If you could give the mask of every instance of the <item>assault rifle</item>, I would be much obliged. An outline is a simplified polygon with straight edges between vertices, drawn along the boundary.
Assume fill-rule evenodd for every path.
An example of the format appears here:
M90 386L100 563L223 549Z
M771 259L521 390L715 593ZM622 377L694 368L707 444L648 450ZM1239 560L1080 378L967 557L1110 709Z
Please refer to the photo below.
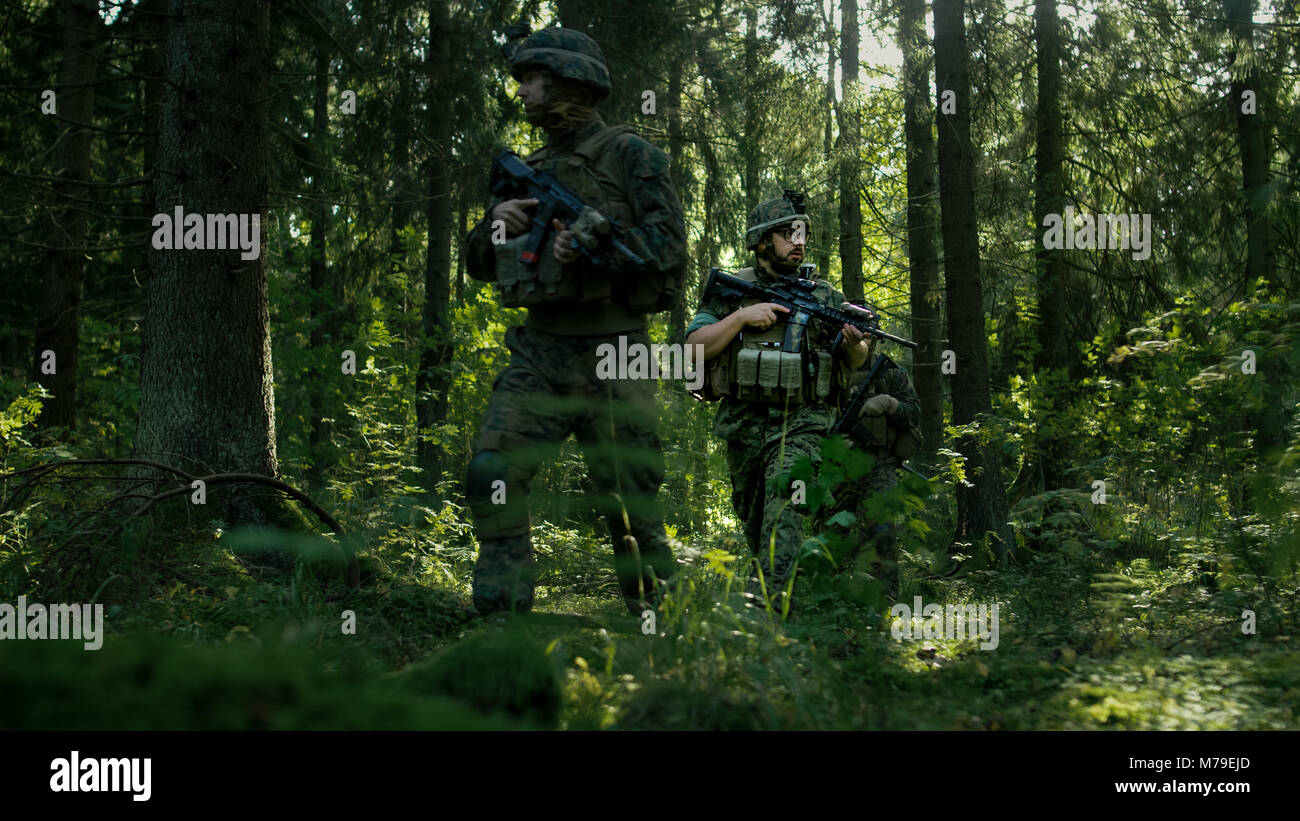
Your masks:
M779 283L766 286L751 282L727 274L715 267L711 272L703 294L704 300L719 298L724 300L753 299L777 304L788 309L790 313L786 344L782 349L791 352L798 352L803 329L810 319L828 323L838 331L832 348L837 350L842 342L842 326L849 324L870 335L916 349L917 343L885 332L879 328L879 319L875 311L845 302L843 310L827 306L816 299L812 293L816 284L811 278L782 276ZM800 266L800 273L805 273L814 266Z
M493 194L501 197L538 200L528 236L520 255L520 260L527 265L534 265L539 261L545 239L553 229L552 220L557 219L572 229L588 206L573 192L548 173L531 168L512 151L503 151L494 162L491 173L491 187ZM577 230L570 246L597 266L606 267L614 264L610 251L616 251L633 264L644 264L645 260L628 248L621 240L622 232L614 219L604 218L601 224ZM581 233L591 247L578 240Z
M853 425L861 414L861 409L866 399L866 394L870 386L880 371L886 367L896 367L895 363L884 355L879 355L876 359L866 377L855 390L842 412L830 429L831 434L847 433L847 429Z
M866 377L855 390L846 406L830 429L830 435L841 434L849 436L849 430L858 419L868 391L873 381L882 370L898 366L886 356L880 355L876 359ZM925 479L930 479L919 471L907 464L905 460L899 460L899 467Z

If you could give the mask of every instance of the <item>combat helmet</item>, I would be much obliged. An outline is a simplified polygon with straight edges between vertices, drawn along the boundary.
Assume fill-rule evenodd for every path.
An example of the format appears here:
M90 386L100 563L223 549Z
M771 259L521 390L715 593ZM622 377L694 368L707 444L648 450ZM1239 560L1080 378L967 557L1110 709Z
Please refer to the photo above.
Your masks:
M747 249L752 250L756 247L762 236L772 229L791 223L796 219L804 221L806 230L811 231L811 222L804 208L803 196L787 190L782 197L762 202L750 212L745 238Z
M594 91L598 100L607 96L611 90L610 78L603 53L598 44L586 34L574 29L551 27L533 33L510 55L510 74L519 81L527 69L544 68L558 76L584 84Z

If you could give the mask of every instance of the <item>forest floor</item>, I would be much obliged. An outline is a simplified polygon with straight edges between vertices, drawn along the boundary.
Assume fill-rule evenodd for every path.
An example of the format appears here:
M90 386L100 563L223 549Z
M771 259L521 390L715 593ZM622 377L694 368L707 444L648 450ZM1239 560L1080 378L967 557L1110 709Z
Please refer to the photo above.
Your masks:
M1295 729L1300 708L1300 649L1296 645L1296 594L1261 582L1248 598L1241 579L1182 565L1154 569L1146 558L1104 565L1065 547L1038 553L1010 568L977 570L953 579L928 578L925 558L906 553L900 603L998 604L997 647L980 650L981 638L895 639L890 615L856 601L834 579L801 592L788 622L742 602L733 561L719 546L686 546L674 595L660 610L652 633L626 611L610 573L600 569L599 544L593 541L591 572L549 577L530 616L483 620L467 604L468 563L414 576L381 568L344 601L330 600L338 585L300 566L290 575L258 580L232 561L198 566L143 597L108 607L105 647L87 652L77 642L5 641L0 646L0 729L199 728L443 728L527 727L577 729Z

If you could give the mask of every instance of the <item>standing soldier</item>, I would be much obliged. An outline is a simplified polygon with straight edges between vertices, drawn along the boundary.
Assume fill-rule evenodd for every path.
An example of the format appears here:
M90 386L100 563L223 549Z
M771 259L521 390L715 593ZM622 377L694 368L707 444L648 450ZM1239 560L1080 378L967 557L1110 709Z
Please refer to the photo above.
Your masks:
M792 587L791 573L803 540L803 515L794 503L794 488L773 486L804 455L816 458L855 373L860 376L871 356L874 340L849 323L837 330L817 321L804 326L802 339L791 339L788 310L771 302L730 302L716 299L704 302L687 329L687 344L702 344L704 360L710 360L709 383L722 397L712 430L726 441L734 507L750 548L757 554L762 580L750 579L750 594L764 590L776 602ZM755 266L735 272L736 277L767 286L779 283L782 278L797 276L811 222L803 210L802 198L788 191L785 197L760 203L749 215L745 246L755 252ZM863 413L881 417L887 428L911 426L919 419L919 400L900 370L882 368L883 373L901 375L905 385L892 375L874 380L879 395L864 404ZM785 369L755 367L764 351L799 357L798 379L787 385ZM841 308L845 296L824 280L816 280L811 296L829 307ZM880 475L895 468L882 461L869 479L883 485ZM837 331L842 333L842 343L835 349Z
M656 425L655 384L649 380L597 379L597 350L602 344L649 343L645 315L669 308L684 274L685 231L682 207L668 175L667 155L624 127L606 127L594 108L612 89L601 48L583 32L550 27L532 34L509 58L528 122L545 130L546 146L524 159L530 168L550 174L588 205L580 220L599 232L613 220L630 255L614 256L612 264L596 265L576 250L575 233L586 246L591 231L554 221L550 228L555 237L535 256L524 252L537 198L497 198L467 238L467 271L478 280L498 282L503 306L528 308L526 323L506 332L511 363L497 377L467 472L466 495L474 515L480 550L474 574L473 599L479 613L532 608L536 575L532 558L528 498L530 481L548 453L573 432L583 448L596 507L607 521L615 553L615 569L627 606L637 616L656 599L655 581L670 577L674 564L656 495L663 478L663 460Z

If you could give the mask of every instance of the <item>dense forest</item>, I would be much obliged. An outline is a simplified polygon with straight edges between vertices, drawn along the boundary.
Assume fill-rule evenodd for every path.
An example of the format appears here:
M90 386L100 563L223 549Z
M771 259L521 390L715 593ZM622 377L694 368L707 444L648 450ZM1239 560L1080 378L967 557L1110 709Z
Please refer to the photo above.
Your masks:
M1295 729L1300 708L1300 622L1300 5L1294 0L887 0L61 0L19 0L0 11L0 177L0 601L103 604L102 647L0 634L0 728L1083 729ZM502 49L515 25L580 29L604 49L613 89L598 111L664 150L685 213L687 286L648 328L655 342L681 343L711 269L751 265L743 240L751 207L791 189L807 197L809 259L850 301L873 306L887 330L918 347L882 346L911 376L923 409L921 453L872 510L900 526L901 604L996 605L997 638L900 631L894 608L836 562L810 521L793 614L752 607L739 597L750 556L734 513L723 443L710 434L714 408L668 377L656 386L667 478L659 493L679 570L651 626L626 613L578 444L569 440L535 476L530 513L541 578L532 614L483 620L469 603L477 545L463 482L494 379L510 359L502 338L524 315L466 272L465 238L490 203L488 170L503 147L527 155L544 139L525 119ZM822 463L850 470L852 458L828 439Z

